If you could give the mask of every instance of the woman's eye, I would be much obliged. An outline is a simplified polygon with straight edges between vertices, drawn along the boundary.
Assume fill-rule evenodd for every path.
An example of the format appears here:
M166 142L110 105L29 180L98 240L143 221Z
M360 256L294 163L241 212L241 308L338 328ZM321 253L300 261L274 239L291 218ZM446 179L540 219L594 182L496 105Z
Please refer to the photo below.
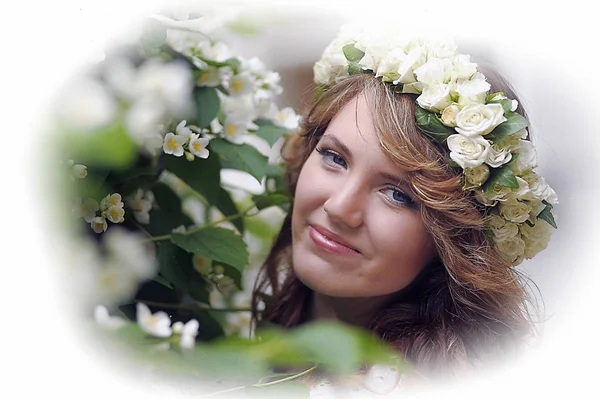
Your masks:
M316 151L321 155L324 162L331 166L337 166L346 167L347 164L344 158L335 152L330 150L320 148L316 148Z
M409 196L405 194L401 191L395 188L385 188L386 195L391 199L389 200L396 204L413 204L413 200Z

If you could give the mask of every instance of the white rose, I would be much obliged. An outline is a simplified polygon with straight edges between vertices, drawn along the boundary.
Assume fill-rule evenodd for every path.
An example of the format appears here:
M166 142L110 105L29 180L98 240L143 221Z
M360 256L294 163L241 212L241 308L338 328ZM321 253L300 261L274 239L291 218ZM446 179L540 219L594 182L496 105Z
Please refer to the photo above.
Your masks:
M488 92L490 88L490 84L483 79L471 79L469 80L458 80L456 86L456 90L458 94L462 97L475 97Z
M456 116L460 110L460 109L456 104L452 104L448 106L442 111L441 118L443 124L450 127L454 127L456 126L455 121Z
M321 59L314 64L313 68L314 82L318 84L324 84L326 85L330 83L330 74L331 66L325 60Z
M383 57L378 65L376 72L376 77L382 77L384 81L393 81L399 77L398 70L401 64L406 60L407 56L404 52L402 48L395 48L390 51Z
M510 192L505 199L532 200L533 196L531 191L529 185L526 180L516 175L516 178L518 185L517 189L512 188ZM499 200L502 201L504 200Z
M510 200L505 202L501 202L499 210L500 211L500 215L509 221L516 223L523 223L529 218L529 214L532 209L531 205L528 203L515 200Z
M470 62L470 55L458 54L452 59L454 69L452 78L457 80L460 79L468 79L477 72L477 64Z
M503 107L499 104L489 104L485 105L481 104L472 104L464 107L456 116L456 130L464 135L469 137L488 134L497 126L506 120L503 114Z
M506 149L500 149L495 146L492 146L486 160L486 163L493 168L497 168L503 165L511 160L512 156L510 152Z
M448 85L444 84L436 84L434 85L426 86L423 90L422 94L417 98L417 102L421 108L427 109L427 110L438 113L450 105L452 101L450 95L450 90Z
M544 178L540 176L533 172L525 174L522 177L528 184L533 197L540 200L540 201L544 200L553 205L558 204L558 200L557 196L555 192L546 182Z
M526 128L525 128L511 135L506 138L500 143L501 147L505 148L511 152L515 152L516 149L519 148L520 140L525 140L528 136L528 132Z
M423 83L426 85L433 85L448 82L451 76L452 68L452 62L448 59L438 59L434 58L429 60L418 68L414 70L415 75L418 81Z
M519 232L519 228L517 224L511 222L506 220L500 216L496 215L492 215L489 221L489 226L494 236L494 242L500 242L515 237Z
M394 84L399 83L405 84L406 83L412 83L416 81L414 74L414 70L423 64L426 60L426 53L423 47L419 46L416 46L409 51L406 58L403 61L399 67L397 73L398 71L399 78L393 82Z
M485 104L485 100L490 87L489 83L486 80L485 76L479 72L475 72L469 80L463 79L457 80L455 89L456 93L459 97L458 102L462 107L473 104Z
M452 40L448 40L442 39L444 40L432 40L427 43L428 52L431 57L442 58L446 58L446 59L450 58L455 54L456 50L456 44Z
M491 147L488 141L480 136L473 137L469 137L459 134L452 134L447 139L448 148L451 150L450 157L463 168L473 168L483 164Z
M520 230L525 243L525 257L529 259L533 258L538 253L547 247L552 233L554 229L548 223L542 220L538 220L533 227L527 224L521 225Z
M468 168L464 169L465 183L465 188L469 189L479 187L486 182L490 174L488 166L483 164L473 168Z
M538 162L537 155L535 148L531 142L527 140L519 140L518 145L514 152L519 154L519 155L513 167L514 170L519 173L528 170L530 170L538 166Z
M525 249L525 242L519 236L515 236L502 241L496 242L496 247L501 254L510 262L514 265L518 264L523 260Z

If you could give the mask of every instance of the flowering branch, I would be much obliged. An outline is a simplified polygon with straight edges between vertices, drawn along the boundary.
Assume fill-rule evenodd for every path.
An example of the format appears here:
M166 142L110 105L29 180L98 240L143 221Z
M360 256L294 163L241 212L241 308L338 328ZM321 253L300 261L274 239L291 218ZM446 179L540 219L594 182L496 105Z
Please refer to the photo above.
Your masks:
M248 208L244 211L239 213L222 218L216 221L181 232L182 235L189 235L210 227L213 227L222 223L241 218L248 216L249 212L256 208L254 204ZM156 236L147 238L147 241L162 241L171 239L171 233L166 235Z

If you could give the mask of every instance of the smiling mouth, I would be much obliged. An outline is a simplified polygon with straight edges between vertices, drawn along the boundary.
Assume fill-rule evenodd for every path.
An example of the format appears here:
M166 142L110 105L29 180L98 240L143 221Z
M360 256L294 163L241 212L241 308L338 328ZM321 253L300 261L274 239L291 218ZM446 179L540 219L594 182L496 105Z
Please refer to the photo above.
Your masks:
M310 225L309 228L309 236L314 244L318 247L325 250L325 251L339 255L358 255L361 253L359 251L342 243L337 241L330 236L327 231L323 231L321 228Z

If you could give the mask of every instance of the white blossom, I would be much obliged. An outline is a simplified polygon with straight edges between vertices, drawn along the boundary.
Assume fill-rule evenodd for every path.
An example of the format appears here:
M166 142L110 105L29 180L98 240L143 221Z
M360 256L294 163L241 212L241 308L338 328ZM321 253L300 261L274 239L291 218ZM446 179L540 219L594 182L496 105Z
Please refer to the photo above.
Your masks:
M183 145L188 141L188 137L176 135L170 132L165 135L163 145L163 149L164 153L173 155L179 157L184 154L184 150Z
M187 120L183 120L176 126L175 133L180 136L188 137L192 134L192 130L188 127L186 127Z
M113 193L106 196L101 200L100 207L102 211L107 210L110 206L122 207L124 206L121 195L118 193Z
M137 323L145 332L153 336L164 338L172 336L171 319L165 312L160 311L152 314L148 306L142 303L138 302L136 306L137 313L136 314Z
M72 166L72 174L75 178L82 179L86 177L88 172L87 171L87 167L84 165L80 164L76 164Z
M105 218L100 216L98 216L93 218L90 222L90 224L92 228L95 233L102 233L106 231L108 226Z
M273 122L277 125L291 130L293 129L297 129L299 125L300 118L291 107L285 107L277 112L273 118Z
M233 143L239 144L243 143L244 136L248 134L248 131L246 123L225 122L223 128L223 135L225 139Z
M86 222L91 223L96 216L96 214L100 207L97 201L91 198L87 198L80 203L80 212L82 216Z
M114 316L110 316L108 311L106 307L98 304L94 310L94 318L97 323L101 326L105 328L110 330L114 330L118 329L122 327L126 324L125 320L119 317Z
M205 137L202 137L198 134L191 134L189 141L189 151L196 156L206 159L209 155L209 150L206 148L209 142L209 138Z
M180 347L186 349L192 349L195 345L195 339L198 333L199 323L196 319L192 319L184 324L181 322L177 322L173 324L173 332L180 335Z
M124 216L125 212L123 208L124 207L116 206L110 206L106 211L106 217L110 222L115 223L122 223L124 220Z

